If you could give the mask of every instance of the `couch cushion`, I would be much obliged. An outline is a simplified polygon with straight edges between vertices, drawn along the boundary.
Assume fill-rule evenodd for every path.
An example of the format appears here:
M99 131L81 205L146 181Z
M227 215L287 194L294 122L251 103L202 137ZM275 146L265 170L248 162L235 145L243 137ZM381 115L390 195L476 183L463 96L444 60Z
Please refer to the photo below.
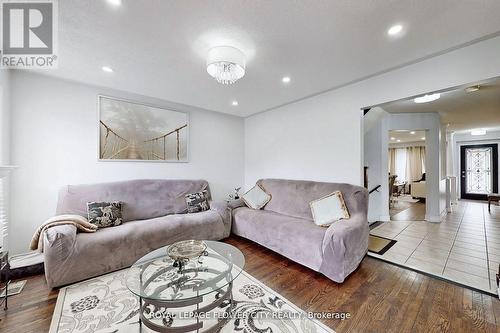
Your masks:
M173 243L180 240L194 239L201 240L218 240L223 238L225 229L220 215L215 211L210 210L204 212L189 214L171 215L149 220L127 222L117 227L100 229L94 233L77 233L76 241L69 258L65 262L73 264L64 266L65 272L60 272L66 281L77 281L79 276L89 277L130 266L141 257L156 249Z
M320 199L315 200L310 203L311 210L315 224L321 226L326 227L335 222L341 219L349 219L349 214L346 207L341 191L336 191L331 194L327 196Z
M278 213L313 221L313 219L309 203L323 197L336 191L342 192L348 212L354 212L357 204L356 199L353 194L364 189L360 187L342 183L329 183L309 181L278 179L262 179L257 182L273 197L270 201L264 208L265 211L273 211Z
M122 214L122 203L118 201L116 202L87 202L88 218L88 222L95 225L100 228L116 226L120 225L123 221Z
M210 209L208 194L206 190L203 191L194 193L190 193L186 195L185 194L185 199L187 206L187 212L190 213L196 213L208 210Z
M255 185L254 187L245 193L242 197L243 200L247 206L253 209L257 209L257 210L261 209L271 200L271 196L262 189L259 185Z
M245 207L241 207L233 210L233 219L232 232L237 235L241 236L254 241L314 270L318 270L321 265L322 259L322 243L326 228L321 227L316 225L311 221L304 219L296 218L263 210L255 210Z
M65 186L60 190L57 208L57 215L66 214L75 214L87 217L87 202L95 202L99 201L106 202L119 201L123 202L123 221L128 221L148 219L164 216L171 214L179 214L187 211L185 199L185 194L207 190L209 199L210 195L207 181L203 180L167 180L158 179L154 180L136 180L116 182L85 185L71 185Z

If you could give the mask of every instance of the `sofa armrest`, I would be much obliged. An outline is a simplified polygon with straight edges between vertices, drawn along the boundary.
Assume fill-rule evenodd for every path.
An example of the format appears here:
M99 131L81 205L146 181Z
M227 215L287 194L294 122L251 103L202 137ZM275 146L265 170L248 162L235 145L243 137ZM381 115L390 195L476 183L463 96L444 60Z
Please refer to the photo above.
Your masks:
M69 225L60 225L53 227L47 229L44 233L43 245L45 262L45 273L47 281L49 287L53 287L59 285L57 282L64 278L66 268L65 267L66 262L73 252L74 247L76 240L77 230L75 226L67 224Z
M329 226L325 233L322 246L323 254L323 261L320 270L321 272L337 282L343 282L346 277L355 270L368 251L368 245L369 227L367 218L368 198L368 192L363 189L352 194L352 196L349 201L351 204L349 208L352 216L348 219L338 221Z
M226 201L212 201L208 204L210 204L210 209L216 212L220 215L225 227L224 237L228 237L230 235L232 218L231 213L231 209Z
M323 241L323 252L332 242L332 240L337 243L342 244L347 251L362 245L366 248L362 251L367 252L368 237L369 233L369 227L367 219L363 214L357 214L348 219L339 221L329 226L325 233ZM365 242L367 246L364 246Z
M369 225L365 214L355 214L350 219L339 221L329 226L325 233L322 246L323 254L323 260L320 271L337 282L343 282L346 277L355 270L367 252L368 248Z

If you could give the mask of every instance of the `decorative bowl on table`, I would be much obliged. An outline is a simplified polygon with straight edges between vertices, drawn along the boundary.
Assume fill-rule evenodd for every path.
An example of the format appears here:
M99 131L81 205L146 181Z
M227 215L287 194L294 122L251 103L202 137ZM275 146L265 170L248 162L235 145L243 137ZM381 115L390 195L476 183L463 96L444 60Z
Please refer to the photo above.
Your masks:
M199 257L205 253L207 246L204 241L194 240L188 240L184 241L180 241L175 243L171 245L167 248L167 253L170 258L174 260L186 260Z

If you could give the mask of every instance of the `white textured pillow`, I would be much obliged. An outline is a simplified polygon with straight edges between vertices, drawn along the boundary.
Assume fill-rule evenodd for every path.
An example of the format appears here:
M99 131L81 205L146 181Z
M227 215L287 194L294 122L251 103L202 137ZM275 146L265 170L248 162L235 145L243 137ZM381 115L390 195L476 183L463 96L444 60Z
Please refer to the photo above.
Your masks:
M321 226L328 226L333 223L341 219L349 219L349 214L342 195L341 191L336 191L322 198L310 202L310 205L314 221L315 224Z
M254 187L245 193L242 197L243 200L247 206L253 209L257 209L258 210L264 207L271 199L271 195L264 191L259 185L255 185Z

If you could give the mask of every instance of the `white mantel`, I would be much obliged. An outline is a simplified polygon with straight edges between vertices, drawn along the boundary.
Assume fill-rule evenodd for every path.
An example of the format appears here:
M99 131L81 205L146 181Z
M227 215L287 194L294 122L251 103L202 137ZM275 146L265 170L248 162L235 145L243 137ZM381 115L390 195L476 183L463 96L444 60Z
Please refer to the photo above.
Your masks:
M9 192L8 186L5 186L5 182L2 180L10 174L10 172L17 168L16 166L8 166L0 165L0 248L8 247L6 240L7 236L8 228L8 216L9 216L8 212Z

